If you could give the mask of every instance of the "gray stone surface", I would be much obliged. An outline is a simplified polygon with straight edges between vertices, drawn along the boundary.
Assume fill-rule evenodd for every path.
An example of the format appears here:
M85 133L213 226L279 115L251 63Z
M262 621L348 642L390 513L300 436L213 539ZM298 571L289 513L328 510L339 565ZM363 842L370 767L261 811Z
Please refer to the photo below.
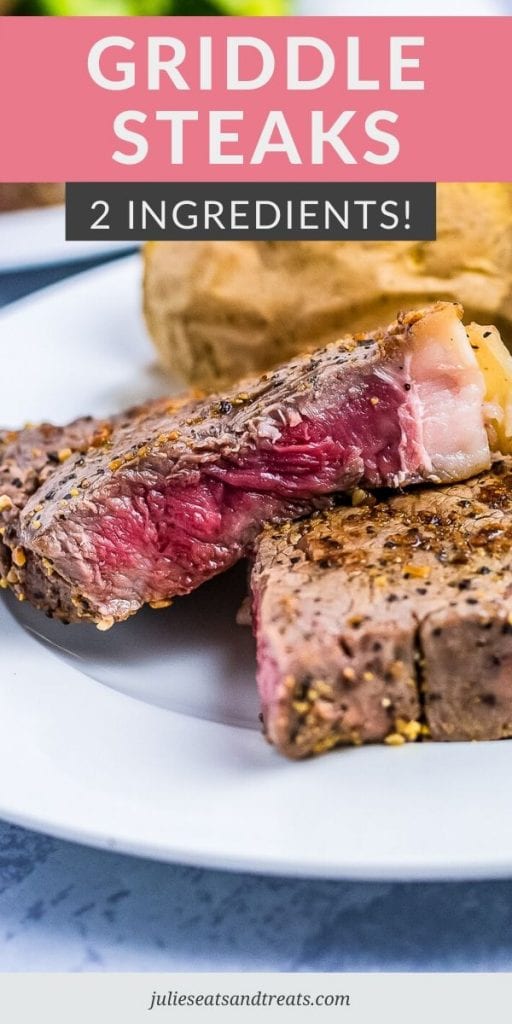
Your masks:
M42 836L0 822L0 971L131 971L257 970L282 971L447 970L503 971L512 969L512 882L449 884L370 884L288 880L217 872L162 864L91 849Z

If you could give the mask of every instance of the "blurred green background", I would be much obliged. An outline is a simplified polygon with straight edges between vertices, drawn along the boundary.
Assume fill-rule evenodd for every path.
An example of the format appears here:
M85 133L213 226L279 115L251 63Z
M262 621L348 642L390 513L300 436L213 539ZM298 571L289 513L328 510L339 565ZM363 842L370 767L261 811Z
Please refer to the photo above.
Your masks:
M288 0L0 0L0 14L41 15L204 15L280 15L289 13L290 7Z

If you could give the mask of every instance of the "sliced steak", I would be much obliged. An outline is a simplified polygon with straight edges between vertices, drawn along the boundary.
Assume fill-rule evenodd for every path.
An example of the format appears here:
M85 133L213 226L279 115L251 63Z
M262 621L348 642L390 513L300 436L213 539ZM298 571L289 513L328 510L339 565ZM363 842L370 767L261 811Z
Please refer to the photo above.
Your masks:
M21 548L9 546L4 540L6 535L12 538L17 536L20 513L30 497L74 454L85 452L91 445L101 442L111 429L110 424L88 417L81 418L62 428L50 424L28 425L20 431L0 431L0 587L13 586L21 600L23 591L18 586L20 578L27 579L31 571L32 558L26 556ZM28 589L50 609L60 603L58 594L54 594L50 580L46 578L44 587L39 592L36 580L30 580Z
M326 505L330 495L359 485L396 487L424 480L439 481L465 478L489 466L490 456L483 411L483 380L456 305L442 302L429 309L401 315L388 331L344 340L216 397L188 403L177 411L174 403L141 410L118 421L105 441L82 457L72 457L27 503L15 529L6 531L3 542L12 547L22 547L31 569L30 579L20 577L14 588L34 603L47 608L46 598L37 597L32 580L37 572L39 593L46 577L58 580L63 606L50 609L59 616L91 619L104 628L134 613L145 601L158 606L229 567L249 549L263 523L297 518Z
M258 676L266 735L281 752L295 758L325 751L339 744L384 741L396 745L428 733L435 740L498 739L512 734L512 458L495 463L491 470L468 483L438 488L422 488L404 495L371 498L354 507L341 507L280 528L267 527L259 540L251 579L254 626L257 640Z
M51 479L58 469L62 469L65 477L71 456L76 456L79 466L86 451L105 445L115 427L127 422L133 423L138 417L145 417L170 406L172 399L156 400L109 419L100 419L89 416L82 417L60 428L48 423L26 425L22 430L0 430L0 588L11 586L21 601L27 593L51 615L55 610L64 619L74 616L74 606L70 604L69 586L47 568L41 577L41 562L17 544L20 516L30 497ZM173 406L177 408L184 402L185 396L174 400ZM45 492L51 501L52 491L51 486Z

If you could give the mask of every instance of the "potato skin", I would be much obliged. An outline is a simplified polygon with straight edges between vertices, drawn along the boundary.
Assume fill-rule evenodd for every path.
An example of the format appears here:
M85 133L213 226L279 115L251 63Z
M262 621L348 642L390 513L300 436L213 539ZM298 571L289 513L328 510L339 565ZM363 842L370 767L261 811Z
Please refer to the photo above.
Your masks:
M50 205L64 202L64 185L51 183L0 183L0 212L4 212L19 209Z
M287 242L207 241L149 242L144 250L144 308L147 324L164 366L193 386L214 390L249 373L263 371L301 351L322 346L344 333L383 326L396 316L397 310L439 299L455 299L464 305L466 318L497 324L507 342L512 344L512 184L449 183L437 185L437 240L433 242L348 242L314 241Z

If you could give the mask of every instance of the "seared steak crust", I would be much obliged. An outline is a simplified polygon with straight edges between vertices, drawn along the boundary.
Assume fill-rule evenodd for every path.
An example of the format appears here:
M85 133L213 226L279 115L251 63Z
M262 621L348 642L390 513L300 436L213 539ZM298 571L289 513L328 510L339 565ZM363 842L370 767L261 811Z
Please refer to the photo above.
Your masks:
M29 499L73 454L86 452L92 444L99 443L111 430L110 424L87 415L64 427L56 427L50 424L28 425L20 431L0 431L0 587L11 585L21 599L26 588L49 612L60 606L64 618L68 599L68 588L63 588L62 594L58 575L52 578L46 573L42 574L37 560L17 546L19 519L22 510Z
M298 758L342 744L384 740L395 745L428 734L435 740L497 739L512 736L512 458L497 461L489 472L468 483L377 498L360 495L361 504L315 515L304 522L265 529L259 542L252 574L253 611L258 650L258 672L266 734L282 753Z

